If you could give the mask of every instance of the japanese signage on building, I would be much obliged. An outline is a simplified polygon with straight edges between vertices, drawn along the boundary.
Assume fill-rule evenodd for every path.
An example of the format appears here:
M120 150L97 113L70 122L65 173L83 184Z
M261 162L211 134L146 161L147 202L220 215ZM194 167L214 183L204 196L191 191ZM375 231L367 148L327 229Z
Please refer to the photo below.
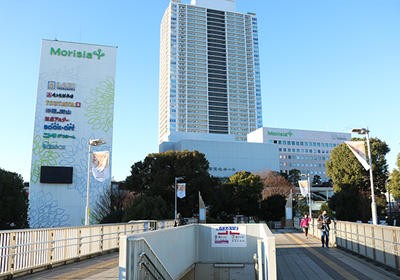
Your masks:
M90 139L103 139L106 144L99 147L94 147L92 151L107 151L110 155L109 165L112 165L112 144L114 101L116 57L116 47L103 46L48 40L43 40L41 49L33 141L30 189L30 206L29 215L31 227L70 226L79 226L85 213L87 190L88 143ZM91 180L90 184L89 207L93 205L110 185L110 178L102 182ZM58 183L57 175L49 181L41 175L42 167L54 167L52 172L58 172L72 178L60 178ZM63 172L63 168L72 168L72 172ZM45 215L40 213L49 213Z

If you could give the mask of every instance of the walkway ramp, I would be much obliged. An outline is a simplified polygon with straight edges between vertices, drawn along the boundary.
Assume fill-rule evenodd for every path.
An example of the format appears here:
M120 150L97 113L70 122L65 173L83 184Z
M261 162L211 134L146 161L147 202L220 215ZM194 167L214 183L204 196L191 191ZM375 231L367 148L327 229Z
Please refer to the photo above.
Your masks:
M336 247L322 248L321 241L311 237L306 239L304 235L297 230L273 230L276 240L276 254L278 279L282 280L303 279L346 279L379 280L400 279L394 272L385 269L365 259L344 251Z

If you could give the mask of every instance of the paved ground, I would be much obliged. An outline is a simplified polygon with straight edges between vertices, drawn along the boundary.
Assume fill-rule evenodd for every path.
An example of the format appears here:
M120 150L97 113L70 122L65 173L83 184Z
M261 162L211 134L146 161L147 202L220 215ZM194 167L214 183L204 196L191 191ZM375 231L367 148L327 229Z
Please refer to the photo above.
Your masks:
M326 280L335 279L344 279L379 280L400 279L394 272L387 270L368 261L336 248L322 248L319 240L312 238L306 239L303 234L293 230L273 230L276 237L276 251L278 275L279 280L303 279L310 280L322 279ZM85 279L89 280L118 279L118 253L113 253L74 263L29 275L15 278L19 280L66 279Z
M348 279L377 280L400 279L394 272L389 271L366 260L337 248L322 248L320 240L309 237L307 240L303 234L293 230L277 230L273 232L276 238L276 251L278 275L278 280L307 279L307 280L322 279Z
M76 262L66 265L28 275L17 277L14 279L23 280L34 280L55 279L59 280L80 279L96 280L111 279L118 279L118 266L119 256L117 251L113 253L107 254L78 262Z

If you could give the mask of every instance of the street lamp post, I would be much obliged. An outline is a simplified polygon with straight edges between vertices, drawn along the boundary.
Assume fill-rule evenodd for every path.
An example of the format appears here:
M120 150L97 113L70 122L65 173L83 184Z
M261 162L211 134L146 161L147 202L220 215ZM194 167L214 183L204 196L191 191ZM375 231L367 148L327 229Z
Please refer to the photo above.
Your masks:
M177 181L183 179L183 177L175 177L175 209L174 213L175 215L175 219L177 219Z
M371 158L370 143L368 126L365 130L365 128L353 128L350 133L356 133L362 135L366 135L367 139L368 155L369 159L369 163L370 169L369 167L370 174L371 192L372 200L371 204L372 214L372 221L375 226L377 223L377 214L375 198L374 193L373 177L372 168Z
M301 174L301 176L307 177L308 183L308 193L309 209L309 217L312 218L311 202L311 190L310 179L310 175L309 173L307 174Z
M88 165L88 171L87 190L87 196L85 212L85 225L89 225L89 200L90 182L90 170L91 154L91 150L92 146L99 146L106 143L99 139L91 139L93 140L89 140L88 144L89 146Z
M390 195L391 197L390 190L390 182L392 178L392 176L390 175L386 182L387 182L388 189L389 205L389 217L391 220L392 215L391 200Z

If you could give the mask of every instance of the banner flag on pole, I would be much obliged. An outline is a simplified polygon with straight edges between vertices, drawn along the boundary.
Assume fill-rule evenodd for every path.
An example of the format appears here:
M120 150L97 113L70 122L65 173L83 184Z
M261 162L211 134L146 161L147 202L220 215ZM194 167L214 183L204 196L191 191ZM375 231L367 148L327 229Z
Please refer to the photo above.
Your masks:
M177 186L177 197L182 198L184 198L186 195L185 190L186 192L186 183L178 183Z
M344 141L359 161L367 171L370 169L370 165L368 164L366 160L365 145L364 141Z
M93 152L93 159L92 164L93 162L92 172L95 179L101 182L102 182L109 178L110 177L109 162L109 153L108 151L105 151L101 152Z
M300 188L301 193L304 197L305 196L308 194L308 180L302 180L298 181Z

